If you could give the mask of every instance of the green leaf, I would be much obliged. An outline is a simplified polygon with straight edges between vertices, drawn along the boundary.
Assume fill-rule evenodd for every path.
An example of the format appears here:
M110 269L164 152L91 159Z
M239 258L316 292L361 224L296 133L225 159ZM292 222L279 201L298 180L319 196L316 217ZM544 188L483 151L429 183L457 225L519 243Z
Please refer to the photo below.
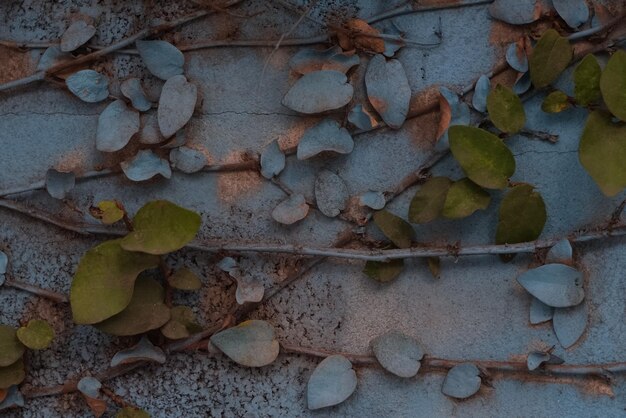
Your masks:
M126 251L120 247L120 239L104 242L89 250L81 260L71 286L70 295L70 300L74 321L78 324L93 324L104 320L120 312L127 307L131 300L136 279L140 272L158 266L159 257L146 254Z
M526 184L521 184L512 188L506 195L502 201L499 212L499 220L496 235L496 244L510 244L533 241L537 239L541 233L546 221L546 210L544 202L540 194L536 191L532 185Z
M97 206L90 208L90 212L93 217L100 220L103 224L112 224L117 222L123 218L125 214L123 207L117 201L113 200L99 202Z
M582 106L587 106L591 103L596 102L600 99L601 95L600 86L600 80L602 72L600 65L594 55L588 53L577 66L574 72L575 95L575 99L578 104Z
M544 100L541 107L544 112L549 113L558 113L572 106L567 95L561 91L554 91L549 94Z
M390 282L396 279L402 272L404 265L403 259L395 259L387 262L371 261L367 261L364 268L363 273L372 279L382 283Z
M34 350L41 350L47 348L54 338L54 331L50 325L45 320L30 320L26 327L22 327L17 330L17 338L27 347Z
M23 355L25 348L24 346L17 337L16 330L10 326L4 325L0 325L0 367L8 366L16 362Z
M432 177L425 182L416 193L410 204L408 216L409 221L413 223L421 224L430 222L436 219L440 216L448 190L453 181L446 177Z
M611 113L621 120L626 121L626 51L619 50L611 56L600 78L600 87L603 99Z
M25 378L25 373L23 359L19 358L18 360L8 366L0 367L0 389L6 389L11 386L20 384Z
M182 290L186 290L191 291L200 289L202 285L202 282L196 274L190 270L186 268L182 268L169 277L168 281L171 287L177 289Z
M599 111L594 111L588 117L579 145L579 158L582 165L598 185L603 193L608 196L614 196L626 187L626 124L620 123L612 123L610 114Z
M128 336L140 334L155 329L159 328L169 321L170 317L170 310L164 303L165 293L163 288L156 280L146 277L139 277L136 281L132 299L126 308L116 315L93 326L104 332L118 336Z
M453 183L448 192L443 209L443 214L446 218L457 219L466 217L478 210L485 209L489 206L491 199L489 193L473 182L469 178L465 178Z
M279 342L275 339L274 328L268 322L259 320L249 320L238 325L220 332L212 336L209 341L235 362L244 366L253 367L261 367L270 364L275 360L279 353L280 347Z
M489 116L494 125L502 132L511 133L515 133L522 129L526 120L524 107L519 97L510 89L502 85L498 84L495 88L491 90L487 98L487 108Z
M373 219L375 224L383 233L390 240L399 248L407 248L411 246L411 243L414 238L414 231L412 226L401 218L385 210L374 212Z
M143 410L132 407L126 407L117 412L117 413L114 418L150 418L150 414L149 414Z
M489 189L503 189L507 187L508 181L515 171L515 160L512 153L500 138L482 129L468 126L452 126L449 130L450 149L455 158L459 163L468 177L476 184Z
M201 218L199 214L176 205L166 200L159 200L145 204L138 212L133 220L133 231L121 240L121 246L128 251L139 251L159 255L175 251L183 247L194 238L201 225Z
M202 329L195 321L196 321L195 315L190 307L184 306L175 306L170 311L171 316L170 319L161 329L162 334L169 339L180 339L185 338Z
M560 35L553 29L548 29L542 36L536 45L529 59L529 67L531 79L535 88L539 89L547 86L557 79L561 72L566 69L572 58L573 54L573 50L568 40Z

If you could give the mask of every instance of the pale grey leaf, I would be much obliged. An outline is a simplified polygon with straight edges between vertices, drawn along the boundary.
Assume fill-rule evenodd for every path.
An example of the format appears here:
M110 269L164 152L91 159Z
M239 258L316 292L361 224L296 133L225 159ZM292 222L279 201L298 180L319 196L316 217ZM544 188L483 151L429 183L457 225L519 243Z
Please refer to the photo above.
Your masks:
M285 166L285 156L280 147L277 140L274 140L264 148L260 158L261 169L261 173L265 178L269 179L280 174Z
M515 25L521 25L533 22L540 17L539 8L541 4L537 4L537 0L496 0L489 6L489 13L494 18Z
M97 379L91 376L87 376L80 379L77 385L77 388L81 393L90 398L97 399L100 397L100 390L102 386L101 382Z
M568 308L556 308L552 320L554 331L561 345L565 348L569 348L577 342L583 334L587 326L588 316L587 308L585 303L582 303L577 306Z
M346 75L341 72L332 70L323 70L309 73L297 80L284 97L282 101L283 105L297 112L308 114L312 114L319 113L343 107L351 101L353 94L353 89L352 85L348 83Z
M443 86L439 88L440 93L450 107L451 117L449 126L461 125L466 126L470 124L470 112L469 107L465 102L461 100L458 94ZM448 149L449 145L448 128L438 140L436 144L436 149L439 150Z
M187 141L186 126L177 131L173 137L159 148L170 149L181 147L185 145Z
M301 50L290 59L289 64L291 70L302 75L321 70L333 70L345 73L351 68L359 64L360 60L358 54L354 54L344 53L340 47L335 46L325 50L320 50L307 48Z
M123 162L120 164L123 171L128 178L133 181L142 181L147 180L159 174L168 179L171 177L171 170L168 161L165 160L159 157L150 150L140 150L135 157L128 161Z
M472 99L472 106L478 111L484 113L486 112L487 97L490 91L490 81L488 76L483 74L477 81L475 86L474 93Z
M589 20L590 13L586 0L552 0L553 5L557 12L570 28L577 28Z
M239 269L237 261L231 257L225 257L217 263L217 267L221 270L230 274L233 275L233 272Z
M96 147L99 151L110 152L118 151L126 146L133 135L139 131L140 127L140 120L139 113L135 110L128 107L124 101L118 99L108 105L99 116L96 134Z
M337 175L327 170L322 170L317 177L315 183L315 196L317 206L322 213L329 217L335 217L345 208L348 197L348 188L342 179Z
M17 386L13 385L8 388L6 396L2 402L0 402L0 411L9 409L17 407L24 407L24 398Z
M552 319L554 311L554 308L545 304L538 299L534 297L532 297L529 310L529 319L530 323L534 325L548 321Z
M335 120L326 118L306 131L301 138L297 148L297 158L300 160L308 159L322 152L330 151L342 154L346 154L352 152L354 146L354 142L347 129L343 128Z
M107 77L93 70L88 69L79 71L69 76L65 81L68 88L72 93L82 100L89 103L95 103L106 99L109 94L109 82Z
M404 46L404 42L397 40L388 39L384 39L385 51L384 49L383 55L388 58L392 58L398 50L399 50ZM385 21L382 32L388 35L402 36L402 32L400 30L395 24L393 20Z
M323 360L316 368L313 372L307 384L307 398L308 408L312 410L323 408L339 404L349 398L355 390L357 385L357 378L350 361L342 355L331 355Z
M46 174L46 181L45 179L46 189L50 196L56 199L64 199L67 195L75 186L75 175L71 172L63 172L53 169L49 169Z
M264 294L264 285L260 280L256 279L249 275L242 274L238 274L236 278L237 282L237 287L235 296L238 304L242 305L249 302L252 303L260 302L263 298Z
M571 244L568 239L562 239L553 246L548 252L546 258L546 263L572 263L573 251Z
M121 91L124 96L131 100L133 107L139 111L145 112L151 108L151 103L148 99L141 85L141 81L137 78L130 78L121 83L120 88Z
M210 339L211 343L231 359L239 364L249 367L261 367L270 364L275 360L279 353L280 348L279 343L275 338L274 328L268 322L259 320L249 320L213 335Z
M403 334L397 331L390 331L370 341L370 345L379 363L388 371L398 376L407 378L415 376L419 370L424 353L417 340L412 337Z
M136 42L136 46L143 61L150 72L157 77L163 80L167 80L174 76L183 74L184 56L182 52L173 45L165 41L159 40L146 41L140 40Z
M158 109L158 122L162 135L166 138L170 137L183 127L190 119L193 113L197 99L197 87L192 83L188 82L184 75L175 75L168 79L164 85L160 97Z
M155 362L160 364L164 364L166 360L166 355L162 349L153 345L146 336L142 336L138 344L128 349L122 350L116 353L112 359L110 366L115 367L122 364L127 364L142 361Z
M138 135L140 143L145 144L157 144L166 140L162 135L159 128L158 123L156 111L147 113L141 114L141 121L142 127Z
M513 91L518 95L520 95L524 93L530 89L531 83L530 72L525 72L527 73L520 74L516 80L513 87Z
M473 363L462 363L455 366L448 371L442 387L442 393L448 396L459 399L465 399L475 394L480 388L481 384L480 371Z
M182 147L176 148L171 151L169 156L172 168L176 169L185 173L190 174L200 171L207 165L207 160L204 154L197 150L183 146Z
M372 191L367 192L363 193L359 196L359 204L362 206L366 206L372 209L377 210L383 209L386 204L386 200L384 195L382 192Z
M550 359L550 354L548 353L535 351L528 354L527 359L527 364L528 370L532 371L535 370Z
M0 251L0 274L5 274L7 270L8 262L8 256L2 251Z
M405 71L400 61L393 59L387 61L383 55L378 54L371 59L368 65L365 76L365 83L369 102L389 127L396 129L400 128L404 122L408 113L411 91Z
M40 59L36 68L37 71L44 71L53 66L61 63L66 62L72 59L72 55L68 53L61 51L60 46L51 46L45 50Z
M90 39L96 34L96 28L92 25L82 20L78 20L70 25L61 37L60 48L62 52L70 52L85 44Z
M272 212L273 219L282 224L289 225L297 222L305 218L309 211L309 206L306 202L304 196L300 194L294 194L289 197L276 206Z
M520 285L526 289L529 293L547 305L554 307L568 307L580 304L584 298L584 291L582 287L583 280L581 272L569 266L561 264L548 264L529 270L524 273L517 279Z
M509 65L515 70L521 73L524 73L528 71L528 60L524 49L519 46L517 42L512 42L508 47L506 53L506 60Z
M378 125L376 118L360 104L356 104L350 111L348 115L348 121L358 128L362 130L370 130Z

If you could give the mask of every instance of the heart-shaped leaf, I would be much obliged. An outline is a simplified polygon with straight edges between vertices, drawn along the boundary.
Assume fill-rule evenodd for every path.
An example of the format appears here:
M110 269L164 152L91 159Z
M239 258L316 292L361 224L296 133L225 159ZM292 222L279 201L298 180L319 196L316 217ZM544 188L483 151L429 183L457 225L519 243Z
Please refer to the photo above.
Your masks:
M173 45L165 41L159 40L153 40L149 41L141 40L137 40L136 46L143 61L150 72L157 77L163 80L168 80L172 77L178 75L183 74L184 54Z
M167 160L161 158L150 150L139 150L135 157L134 157L128 161L123 161L120 165L127 178L133 181L138 182L148 180L159 174L164 177L169 179L171 176L171 169Z
M574 72L575 95L575 99L578 104L582 106L587 106L592 103L596 102L601 98L600 82L602 70L597 60L593 54L587 54L577 66ZM615 93L610 92L606 92L610 95Z
M505 53L506 60L510 67L519 72L524 73L528 71L528 61L523 44L520 44L520 42L512 42L507 48L506 55Z
M534 297L531 300L529 311L529 319L530 323L534 325L548 321L552 319L554 312L554 308L545 304L538 299Z
M450 369L447 374L442 387L442 393L448 396L459 399L465 399L475 394L480 389L481 383L480 371L473 363L461 363Z
M136 110L129 108L123 100L115 100L105 108L98 118L98 122L96 134L96 147L99 151L110 152L118 151L127 145L133 135L139 131L140 127L140 121L139 114Z
M22 358L19 358L18 360L8 366L0 367L0 389L7 389L12 386L20 384L24 380L25 376L24 363Z
M150 418L150 414L140 409L139 409L132 407L124 407L124 408L117 412L115 416L115 418Z
M354 91L352 85L348 83L346 75L341 72L332 70L322 70L308 73L299 79L290 89L284 97L282 101L283 105L297 112L308 114L312 114L319 113L343 107L351 101Z
M554 331L561 345L567 349L576 343L583 334L587 326L588 318L587 308L585 303L580 303L579 305L567 308L556 308L554 311L554 315L552 320Z
M136 110L144 112L148 110L153 106L146 96L144 91L141 85L141 81L137 78L130 78L121 83L120 90L124 96L131 100L133 106Z
M626 187L626 167L624 163L626 159L626 123L613 123L609 114L599 111L594 111L589 115L579 143L579 158L582 165L598 185L602 192L608 196L614 196Z
M536 191L532 185L526 184L521 184L512 188L505 196L501 203L499 211L499 219L496 234L496 244L510 244L533 241L537 239L540 235L546 222L547 216L545 204L540 194Z
M527 359L527 367L529 371L535 370L541 366L544 363L548 362L551 358L551 354L546 352L535 351L528 354Z
M75 175L71 172L63 172L53 169L49 169L46 173L46 178L45 182L46 186L46 190L50 196L56 199L65 199L66 195L75 187Z
M491 189L502 189L506 187L509 179L515 171L515 160L511 152L500 138L482 129L468 126L452 126L449 130L451 152L466 174L472 181L480 186Z
M398 376L407 378L415 376L419 370L424 353L417 340L398 331L390 331L377 337L370 342L370 346L381 366L390 372Z
M4 399L0 403L0 411L6 410L17 407L24 407L24 400L23 396L19 390L17 386L13 385L6 389L6 395Z
M188 290L188 291L201 289L202 283L198 276L193 272L187 268L182 268L175 272L175 273L168 277L168 282L171 287L176 289L183 290Z
M496 19L501 20L507 23L515 25L522 25L534 22L536 20L541 16L541 4L536 0L495 0L489 7L489 14Z
M404 266L404 261L401 259L394 259L387 262L371 261L367 261L364 268L363 273L372 279L382 283L390 282L394 280L402 273Z
M470 121L470 113L469 106L460 98L458 94L444 87L439 87L440 94L439 98L440 114L440 118L438 130L436 136L438 140L436 144L436 149L439 150L447 149L449 146L449 135L448 131L450 126L459 125L469 125Z
M348 131L342 127L335 120L327 118L306 131L301 138L297 148L297 158L300 160L308 159L322 152L330 151L342 154L347 154L353 151L354 143Z
M356 104L350 111L348 115L348 121L359 129L364 130L370 130L377 126L378 122L374 116L368 110L364 108L362 104Z
M77 385L77 389L84 395L91 398L96 399L100 397L100 390L102 386L101 382L95 377L88 376L80 379Z
M412 226L401 218L385 210L382 210L374 213L373 218L375 224L383 233L391 241L399 248L409 248L415 236L415 234Z
M564 21L573 29L577 28L589 20L590 15L588 6L586 0L552 0L552 3L557 12Z
M325 50L310 49L302 49L290 59L289 64L292 71L303 75L311 72L323 70L333 70L345 73L351 68L360 63L359 54L354 54L344 53L340 47L335 46Z
M575 306L579 304L583 301L585 295L582 285L582 273L574 268L563 264L547 264L527 271L517 278L518 283L528 291L532 295L548 306L560 308Z
M350 361L342 355L331 355L323 360L316 368L311 375L307 384L307 398L308 408L312 410L323 408L339 404L349 398L355 390L357 385L357 378Z
M448 177L430 177L417 191L410 204L408 218L410 222L419 224L431 222L440 216L444 206L449 189L453 182Z
M82 100L89 103L94 103L102 101L109 97L109 92L108 88L109 84L107 77L93 70L81 70L69 76L65 81L68 88L72 93Z
M253 367L261 367L270 364L277 358L280 348L279 343L275 338L273 327L267 321L255 320L249 320L213 335L210 340L212 344L234 361L244 366Z
M133 220L133 230L119 242L123 249L130 251L140 251L146 253L159 255L178 250L194 239L201 225L201 219L200 215L166 200L156 200L146 204L138 211Z
M483 189L467 178L465 178L453 183L450 187L446 196L442 211L442 215L447 218L454 219L464 218L472 214L478 210L484 210L489 206L491 199L490 195Z
M45 320L30 320L26 327L20 327L16 333L19 340L27 347L34 350L41 350L47 348L54 338L54 330Z
M569 64L573 55L573 50L571 45L567 39L559 35L557 31L553 29L548 29L542 36L535 46L529 60L529 69L533 85L538 89L545 87L555 81L561 73Z
M600 87L603 99L611 113L623 121L626 121L626 52L622 50L618 50L610 58L600 78Z
M188 82L184 75L175 75L166 81L162 89L157 112L158 122L161 133L163 137L168 138L172 136L184 126L185 126L192 116L197 100L197 88L195 84Z
M526 119L523 105L519 97L510 89L500 84L498 84L489 94L487 100L487 108L489 116L494 125L500 130L507 133L515 133L523 128Z
M241 305L248 303L256 303L262 301L265 289L263 283L258 279L250 275L242 274L237 274L236 277L237 283L237 287L235 295L237 303Z
M558 113L572 106L569 101L569 97L561 91L556 91L552 92L546 97L542 103L541 109L547 113Z
M74 321L79 324L93 324L104 320L120 312L127 307L132 298L135 281L140 272L158 266L159 258L155 256L137 252L129 252L122 248L119 240L106 241L91 249L84 255L79 264L71 286L70 295L70 300Z
M309 206L306 202L304 196L300 194L295 194L290 196L275 207L272 213L272 218L281 224L290 225L295 223L305 218L309 211Z
M182 146L181 147L172 149L169 156L172 167L173 168L185 173L190 174L201 171L207 164L206 156L200 151L188 147Z
M375 210L379 210L384 208L386 204L386 200L384 194L380 192L374 191L368 191L359 195L359 205L368 207Z
M146 277L139 277L136 281L131 301L126 308L119 313L93 326L106 333L118 336L128 336L141 334L148 331L159 328L169 321L170 317L170 309L164 304L165 293L163 288L156 280Z
M164 364L166 360L166 356L162 349L153 345L146 336L142 336L138 344L128 349L122 350L116 353L112 358L110 366L115 367L122 364L127 364L142 361L154 362L160 364Z
M189 337L192 334L201 330L201 327L196 322L195 315L192 310L192 309L186 306L175 306L170 311L171 315L170 319L161 329L162 334L167 338L175 340Z
M474 93L472 99L472 106L478 111L484 113L487 108L487 98L489 94L490 90L490 81L488 76L483 74L477 81L474 89Z
M547 253L545 263L558 263L567 264L572 262L573 254L573 250L571 244L568 239L562 239L553 246Z
M69 26L61 37L60 46L61 51L66 52L70 52L85 44L90 39L96 34L96 28L92 25L82 20L78 20Z
M315 181L315 188L314 188L317 207L325 215L329 217L336 217L346 206L346 202L349 196L347 187L343 180L336 174L328 170L322 170L318 175Z
M94 206L90 207L90 212L93 217L100 220L103 224L112 224L122 220L125 214L125 211L122 205L118 202L114 200L100 201L94 208Z
M370 61L367 68L365 76L365 82L368 99L372 106L388 126L394 129L399 129L402 125L407 117L411 95L411 91L405 71L400 61L394 59L386 60L384 56L379 54L374 56Z
M37 71L44 71L53 66L59 64L63 62L67 62L73 59L72 55L66 52L62 52L59 46L52 46L47 48L41 57L36 68Z
M260 158L261 169L261 173L265 178L270 179L280 174L285 166L285 155L280 148L277 139L266 146L263 151Z
M0 325L0 367L5 367L14 363L21 358L24 353L25 347L19 340L15 329L6 325Z

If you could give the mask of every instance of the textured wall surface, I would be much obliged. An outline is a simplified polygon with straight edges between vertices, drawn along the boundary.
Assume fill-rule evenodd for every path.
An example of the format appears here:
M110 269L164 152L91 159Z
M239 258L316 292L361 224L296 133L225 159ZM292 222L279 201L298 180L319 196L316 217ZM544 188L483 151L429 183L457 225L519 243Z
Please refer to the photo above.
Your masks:
M626 238L613 239L574 246L585 271L589 324L585 335L573 348L562 350L549 323L532 327L528 322L529 295L514 280L532 261L532 256L520 255L507 265L492 256L442 260L442 278L433 280L423 260L412 260L397 281L383 286L363 276L361 262L327 260L252 314L275 325L282 341L354 353L367 353L369 340L392 327L419 338L429 355L436 357L505 360L523 355L532 350L556 346L555 353L571 364L626 360ZM318 360L282 353L273 365L259 369L242 369L223 356L209 357L202 353L173 354L164 366L144 368L108 382L109 388L158 417L354 416L367 417L623 417L626 413L626 380L616 376L611 397L603 387L580 380L554 382L494 376L491 385L462 403L443 396L440 390L444 375L431 373L403 381L376 368L358 370L357 392L342 405L313 413L306 409L306 383ZM190 144L207 152L212 164L240 161L244 152L257 153L277 137L283 147L295 145L303 131L320 119L298 115L281 105L280 101L295 79L286 62L300 47L284 47L270 55L272 48L217 48L185 53L185 73L198 87L202 98L187 129ZM20 196L20 200L64 218L90 220L87 208L96 201L114 198L123 202L132 214L148 200L165 198L203 214L202 239L330 245L349 224L314 211L303 221L289 227L275 223L269 213L286 195L256 173L200 173L189 175L175 172L170 180L160 179L136 185L120 175L80 182L71 194L71 207L39 191ZM50 167L80 171L118 162L125 154L108 156L95 150L95 127L105 104L85 104L62 88L43 83L10 92L0 92L0 190L19 187L41 180ZM535 184L547 203L548 219L542 238L558 237L604 223L624 196L606 199L578 162L577 147L586 112L573 109L554 116L540 112L542 94L525 102L529 128L559 134L557 145L516 135L508 141L518 164L513 180ZM409 15L394 19L408 38L427 43L437 39L433 31L441 29L441 44L431 47L406 46L396 55L406 69L416 108L436 83L459 90L502 60L505 46L521 33L491 20L484 5ZM383 130L355 137L355 149L350 155L302 161L290 158L280 179L312 200L315 174L324 167L342 176L353 195L369 190L387 190L421 165L432 149L439 115L434 113L407 121L400 131ZM58 39L73 17L83 13L97 18L96 44L109 44L137 32L153 18L176 18L194 9L191 2L90 0L26 1L0 2L0 40L41 41ZM51 321L58 336L50 349L32 354L26 384L36 386L58 384L73 376L106 368L113 354L132 341L109 337L90 327L72 325L68 308L5 287L0 290L0 322L15 325L34 317ZM21 280L66 293L81 255L101 239L83 237L0 208L0 246L10 257L12 274ZM162 36L179 44L214 39L276 39L291 28L299 15L272 1L246 0L235 12L254 16L247 19L222 14L206 17ZM203 291L177 301L192 304L204 325L218 320L234 301L234 286L214 265L218 257L187 249L171 257L172 266L187 265L204 277ZM416 228L417 241L443 243L492 243L501 193L497 192L489 208L461 221L439 221ZM28 399L25 407L2 416L17 417L87 417L86 406L79 395ZM114 93L125 76L143 77L155 96L163 83L148 74L138 57L119 54L91 66L111 76ZM398 2L361 0L320 0L311 13L321 19L330 15L366 17L390 8ZM245 255L238 258L245 271L270 286L283 280L295 260L289 257ZM27 75L34 70L42 50L21 52L0 47L0 83ZM305 37L320 34L321 27L305 19L289 37ZM390 204L389 210L405 217L414 187ZM458 178L463 174L449 156L433 172ZM359 98L364 97L362 78L368 56L361 56L361 67L351 77ZM381 233L369 227L367 233L379 239Z

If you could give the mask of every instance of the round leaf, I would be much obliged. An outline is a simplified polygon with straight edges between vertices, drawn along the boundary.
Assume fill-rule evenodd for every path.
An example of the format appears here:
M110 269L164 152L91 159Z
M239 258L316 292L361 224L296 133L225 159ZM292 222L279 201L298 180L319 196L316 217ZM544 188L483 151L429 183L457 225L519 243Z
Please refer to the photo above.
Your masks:
M374 213L373 218L374 222L387 238L393 242L398 248L409 248L414 238L414 231L412 226L401 218L385 210L382 210Z
M479 210L485 209L489 206L491 199L490 195L483 189L467 178L465 178L452 184L449 189L443 206L442 213L444 217L454 219L464 218Z
M168 138L172 136L186 124L192 117L197 100L197 87L192 83L188 82L184 75L175 75L167 80L162 89L157 112L158 124L163 137Z
M382 192L372 191L368 191L359 195L359 206L366 206L372 209L377 210L383 209L386 204L386 200L384 195Z
M101 382L94 377L88 376L80 379L77 385L77 389L84 395L90 398L95 399L99 398L100 394L100 390L102 386Z
M47 321L39 320L30 320L26 327L22 327L17 330L17 338L27 347L34 350L41 350L47 348L54 338L54 331Z
M506 195L501 203L499 211L499 219L496 234L496 244L510 244L533 241L537 239L541 233L545 224L547 216L545 205L543 199L539 193L535 191L533 186L526 184L521 184L512 188Z
M23 344L19 340L15 329L6 325L0 325L0 367L5 367L14 363L21 358L24 352L25 348Z
M390 331L370 341L370 346L381 366L390 372L400 377L412 377L416 375L421 365L420 361L423 357L424 353L417 340L409 336L403 334L397 331Z
M357 378L350 361L342 355L333 355L324 359L316 368L313 372L307 384L307 398L308 408L313 410L340 404L353 394L357 385Z
M600 86L600 82L602 71L598 62L594 55L588 53L577 66L574 72L575 95L575 99L578 104L582 106L587 106L590 104L599 100L601 96ZM615 93L610 92L606 92L610 95Z
M150 73L163 80L167 80L174 76L183 74L184 54L173 45L165 41L159 40L153 40L149 41L141 40L137 40L136 46L139 53Z
M98 203L96 207L91 207L90 210L91 215L100 220L105 224L112 224L122 220L125 214L124 210L118 202L113 200L107 201L102 201Z
M74 321L79 324L93 324L104 320L120 312L127 307L132 298L135 281L139 273L147 269L157 267L159 262L158 257L142 253L125 251L120 245L120 240L113 240L104 242L89 250L81 260L71 286L70 295L70 300Z
M169 156L172 167L184 173L191 174L202 170L207 164L207 160L204 154L197 150L184 146L172 149Z
M608 196L614 196L626 187L626 167L624 163L626 159L626 124L620 123L613 123L609 114L599 111L593 111L588 118L579 145L579 158L582 165L598 185L602 192Z
M586 0L552 0L553 5L557 12L566 23L569 26L574 29L580 26L584 23L588 21L590 15L588 6Z
M20 384L24 380L25 376L24 363L22 358L20 358L12 364L0 368L0 389L7 389L12 386Z
M115 152L125 147L128 143L133 135L139 131L140 127L140 121L139 114L136 110L129 108L123 100L115 100L106 107L99 117L96 134L96 147L99 151L110 152Z
M305 218L309 211L309 206L306 202L304 196L300 194L295 194L290 196L273 209L272 214L272 218L278 222L287 225L293 224Z
M165 293L163 287L153 279L145 277L139 277L136 281L131 301L124 310L100 323L93 325L100 330L107 333L118 336L128 336L140 334L155 329L159 328L169 321L170 317L170 310L164 303Z
M575 306L581 303L585 295L582 286L582 273L575 269L569 266L561 264L547 264L542 266L529 270L524 273L517 279L519 284L527 290L532 295L548 306L561 308Z
M506 133L515 133L522 129L525 123L525 113L523 105L519 97L510 89L502 85L498 84L489 94L487 100L487 108L490 119L497 128Z
M537 43L529 60L530 75L534 86L539 89L547 86L557 79L560 74L569 64L573 55L573 50L568 40L560 35L553 29L548 29L542 36Z
M109 83L107 78L103 75L93 70L81 70L69 76L65 81L68 88L71 92L82 100L89 103L94 103L102 101L108 97L109 93L108 87Z
M583 334L587 326L588 316L586 305L582 303L574 307L566 308L555 308L553 319L552 319L554 331L560 344L567 349L576 343Z
M315 188L314 188L317 207L325 215L329 217L335 217L345 208L348 197L348 189L342 178L328 170L322 170L317 177L315 181Z
M483 187L491 189L502 189L506 187L509 179L515 171L515 160L511 152L499 137L479 128L464 126L452 126L449 130L451 152L459 163L468 177L475 183Z
M70 25L61 37L60 46L61 51L65 52L69 52L73 51L84 44L95 35L96 31L95 27L82 20L78 20Z
M348 83L346 75L341 72L332 70L324 70L309 73L297 80L284 97L282 101L283 105L297 112L308 114L314 114L336 109L343 107L351 101L354 91L352 85Z
M610 58L600 78L600 87L603 99L611 113L623 121L626 121L626 52L622 50L618 50Z
M442 392L448 396L459 399L465 399L475 394L480 388L481 384L480 371L473 363L462 363L455 366L448 371L442 387Z
M388 126L394 129L399 129L404 122L408 113L411 95L411 91L405 71L400 61L394 59L386 60L384 56L379 54L374 56L370 61L367 68L365 76L365 84L369 101Z
M201 218L199 214L181 207L165 200L158 200L147 203L138 211L133 220L133 230L120 241L120 246L129 251L140 251L145 253L161 255L178 250L194 239L201 225Z
M330 151L342 154L346 154L352 152L354 145L353 139L347 130L339 125L339 123L332 119L324 119L319 123L306 131L299 141L297 148L297 158L300 160L308 159L322 152Z
M447 194L452 182L448 177L432 177L425 182L417 191L410 204L408 218L410 222L419 224L431 222L439 217L443 209Z
M401 259L395 259L387 262L371 261L367 261L364 268L363 273L372 279L382 283L390 282L394 280L402 273L404 266L404 261Z
M542 103L541 109L547 113L558 113L572 106L567 95L561 91L554 91L547 96Z
M181 290L196 290L200 289L202 285L201 281L195 273L190 270L186 268L182 268L169 277L168 276L168 281L171 287Z
M261 367L272 363L278 356L280 347L278 342L275 338L273 327L265 321L257 320L250 320L233 327L220 332L212 336L210 342L218 348L231 359L241 365L251 367Z
M496 19L515 25L521 25L531 23L538 19L541 15L540 3L536 0L495 0L489 7L489 14Z

